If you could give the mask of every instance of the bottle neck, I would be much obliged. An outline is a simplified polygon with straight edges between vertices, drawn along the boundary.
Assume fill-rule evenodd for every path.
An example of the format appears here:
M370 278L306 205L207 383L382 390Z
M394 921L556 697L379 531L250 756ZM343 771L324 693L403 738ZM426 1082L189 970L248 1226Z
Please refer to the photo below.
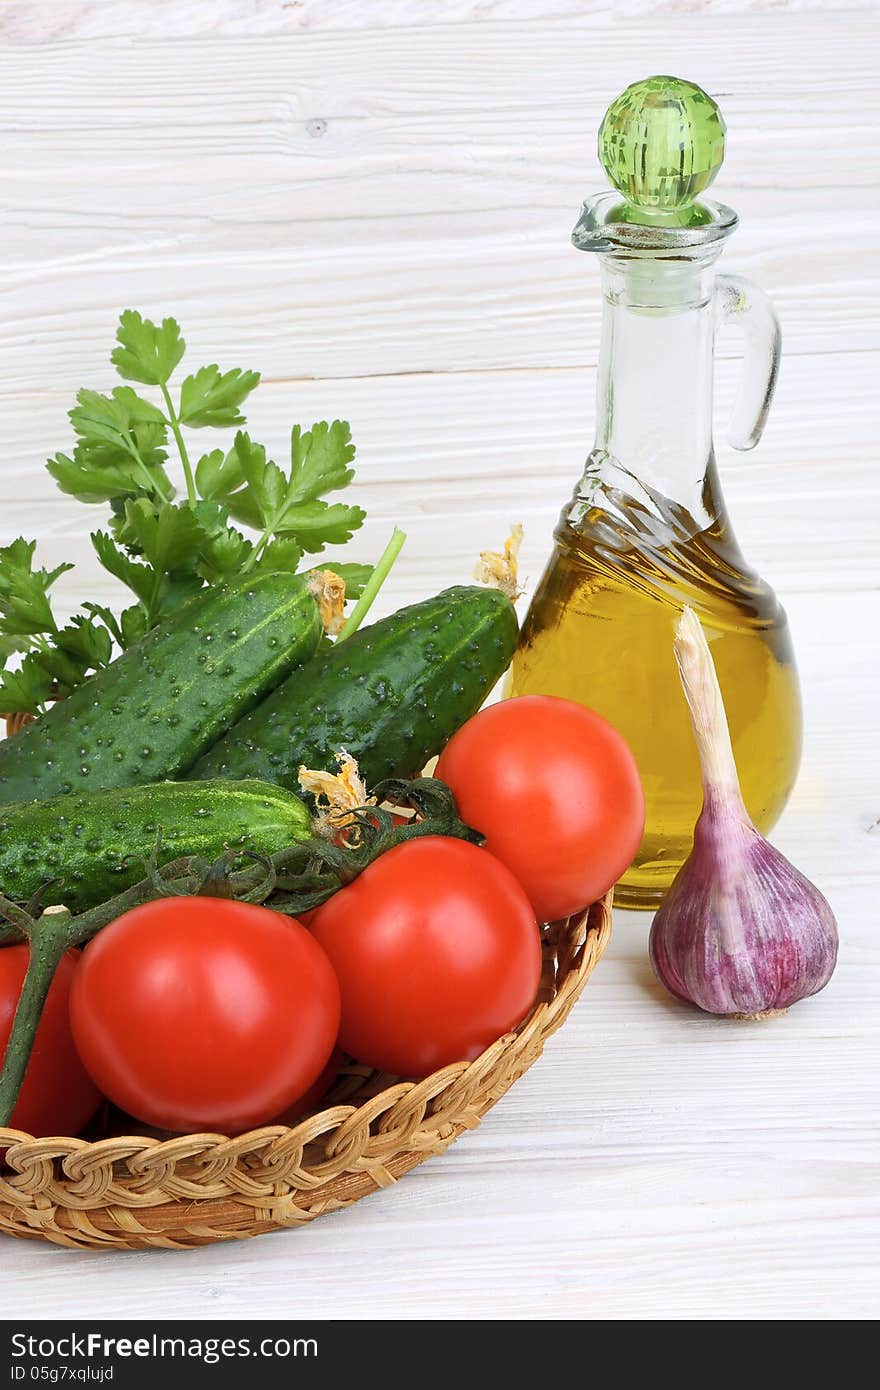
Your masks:
M686 524L702 530L715 520L712 414L714 322L713 296L715 248L711 254L689 255L683 252L673 257L602 255L603 319L598 378L596 440L581 487L581 500L602 506L607 498L655 507L658 497L667 519L673 513L689 518Z

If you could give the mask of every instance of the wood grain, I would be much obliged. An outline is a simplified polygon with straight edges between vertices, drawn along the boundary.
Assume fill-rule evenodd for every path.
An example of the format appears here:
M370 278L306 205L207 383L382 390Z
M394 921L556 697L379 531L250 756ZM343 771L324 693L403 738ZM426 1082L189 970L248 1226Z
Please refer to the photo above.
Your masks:
M731 134L720 194L737 207L743 222L724 259L770 291L782 315L787 358L766 438L750 456L719 448L726 493L745 552L783 595L792 623L807 708L805 756L797 791L775 835L780 847L826 891L842 925L841 963L828 991L771 1023L735 1027L676 1006L655 985L646 960L646 918L619 913L609 952L565 1030L480 1129L388 1192L307 1230L171 1260L159 1254L90 1257L5 1242L0 1282L6 1316L291 1317L686 1319L865 1319L877 1316L878 1158L880 775L876 690L880 687L876 385L880 363L876 168L869 157L877 115L877 5L701 0L449 0L300 0L56 0L3 8L0 23L0 129L3 135L0 386L4 478L0 538L38 534L44 557L73 556L79 568L60 585L62 611L111 590L92 558L87 531L101 519L55 492L42 463L69 436L65 413L83 383L106 389L114 318L126 303L179 315L194 358L263 369L251 416L254 432L280 453L291 421L346 415L360 447L357 492L371 519L353 551L371 557L398 520L410 534L383 608L467 576L476 551L525 520L524 572L533 584L549 545L549 528L590 444L599 305L595 267L567 245L580 198L600 185L594 133L606 101L635 76L670 68L694 77L720 98ZM717 391L719 439L735 383L740 343L724 338Z
M836 11L870 9L874 0L383 0L365 5L364 0L209 0L60 0L31 0L26 4L9 5L0 12L0 38L11 42L38 43L61 40L119 37L171 39L204 35L234 37L249 35L274 36L324 30L353 30L517 20L545 20L589 16L609 17L655 15L727 15L767 11L800 13L811 10Z
M124 302L178 312L195 344L221 355L259 355L272 379L473 368L578 365L594 360L599 307L594 267L567 244L580 199L602 183L595 159L595 130L607 100L650 61L672 63L693 51L705 85L722 96L733 137L719 193L735 201L744 223L731 249L731 265L758 278L775 297L785 319L788 353L878 348L878 279L871 247L878 202L867 151L879 107L873 57L879 30L876 14L852 14L845 25L821 16L767 14L718 20L707 14L609 23L607 18L337 33L309 32L294 37L180 40L172 47L156 39L43 44L22 64L16 46L0 55L0 127L5 131L5 254L0 274L5 310L0 329L4 389L33 392L49 379L77 383L101 367L105 329ZM798 64L788 62L793 25L798 35ZM846 205L846 255L841 255L842 199ZM847 100L842 102L837 70L847 70Z

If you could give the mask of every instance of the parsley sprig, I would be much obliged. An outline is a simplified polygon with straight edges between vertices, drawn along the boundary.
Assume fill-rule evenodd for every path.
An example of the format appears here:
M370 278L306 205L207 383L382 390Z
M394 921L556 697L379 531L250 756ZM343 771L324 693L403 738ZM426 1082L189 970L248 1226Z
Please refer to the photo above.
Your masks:
M121 313L111 360L122 380L151 390L155 400L126 383L105 394L83 388L69 416L76 440L70 453L57 452L46 464L59 489L87 505L110 505L106 529L97 529L90 538L102 567L129 589L134 601L117 613L104 604L90 603L63 628L52 612L50 588L71 565L63 563L50 571L34 568L35 542L18 538L0 552L0 709L39 712L50 698L67 693L204 587L235 575L299 570L306 557L347 542L365 520L362 508L326 498L352 482L355 450L346 421L319 422L306 429L293 425L288 466L281 466L244 429L242 407L261 379L258 372L209 364L171 384L186 352L179 324L170 316L157 325L133 309ZM203 429L236 430L233 438L192 459L190 432ZM333 568L346 579L348 598L358 599L372 567L334 561ZM175 451L185 495L179 496L168 455Z

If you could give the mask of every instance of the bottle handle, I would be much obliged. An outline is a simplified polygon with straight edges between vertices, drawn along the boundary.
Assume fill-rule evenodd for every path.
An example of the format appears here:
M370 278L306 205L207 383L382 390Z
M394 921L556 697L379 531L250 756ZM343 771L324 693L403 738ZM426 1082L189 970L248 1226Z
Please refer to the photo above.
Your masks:
M736 275L719 274L716 279L715 300L717 317L722 324L734 319L741 321L746 341L746 355L736 399L729 424L728 437L730 445L740 451L750 450L759 442L765 426L777 381L781 352L781 332L778 319L770 300L760 288L744 278Z

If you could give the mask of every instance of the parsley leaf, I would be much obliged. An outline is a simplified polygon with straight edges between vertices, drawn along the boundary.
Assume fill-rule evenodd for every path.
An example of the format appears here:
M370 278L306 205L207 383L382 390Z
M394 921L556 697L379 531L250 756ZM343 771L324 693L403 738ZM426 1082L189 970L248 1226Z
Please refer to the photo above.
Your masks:
M204 535L203 527L194 511L186 504L161 506L157 511L145 498L127 502L125 510L125 526L122 533L124 539L132 539L155 573L161 574L181 568L190 568Z
M153 419L138 419L136 410L130 420L127 432L131 449L125 448L124 453L136 457L148 470L158 469L167 461L167 428L164 422ZM114 443L87 437L78 442L74 456L81 462L95 468L111 467L120 457L120 447ZM130 470L131 465L123 456L122 460ZM169 494L174 490L168 484Z
M65 630L66 635L70 640L70 646L62 646L60 642L61 634L55 640L55 646L40 647L33 650L26 659L28 670L41 669L49 679L52 693L61 696L66 695L83 681L93 663L80 650L71 631ZM95 629L109 636L104 628Z
M136 477L128 458L121 458L109 448L100 449L81 444L71 457L60 452L47 462L47 470L55 480L60 490L87 504L114 501L120 498L142 495L146 489L152 495L173 497L173 488L163 466L167 453L144 437L150 426L139 426L132 432L145 471ZM146 482L147 475L151 480L148 489Z
M68 625L60 630L55 637L55 645L75 661L79 661L84 669L97 669L110 663L112 651L112 637L106 626L99 624L87 616L81 614L73 617Z
M353 533L363 524L365 513L361 508L342 504L328 504L322 501L315 501L295 508L288 508L276 529L281 532L294 534L305 552L318 552L328 545L341 545L350 540Z
M288 498L289 503L301 503L314 500L329 491L337 490L348 485L354 477L353 469L348 467L355 457L355 447L352 443L349 422L335 420L329 425L323 421L315 423L309 431L303 432L298 424L293 427L291 438L291 481Z
M211 500L225 496L240 486L244 478L241 461L238 452L233 448L227 452L222 449L217 449L201 457L196 466L195 477L199 492L202 498Z
M302 558L302 549L296 541L291 538L278 538L266 544L262 549L258 558L252 567L252 572L275 573L284 572L295 573Z
M246 538L235 527L226 527L206 538L201 547L198 565L198 572L208 583L215 584L242 573L254 548L252 542Z
M203 579L198 570L201 547L208 534L198 516L184 503L177 506L163 504L156 508L146 498L126 502L124 516L115 538L103 532L94 533L91 539L102 566L126 585L139 599L144 611L146 631L162 617L193 597L203 586Z
M216 364L212 364L187 377L181 387L179 416L180 422L194 428L209 426L230 426L244 423L244 418L238 408L259 382L261 374L236 368L222 374Z
M229 511L236 519L270 533L283 505L286 489L286 480L280 468L271 460L267 460L265 447L251 439L247 433L240 431L236 434L233 449L245 486L228 498Z
M57 630L48 595L49 589L59 576L73 568L71 564L63 563L50 571L43 569L34 570L33 565L36 542L18 538L9 545L0 549L0 633L15 638L51 633Z
M146 611L139 603L126 608L120 615L119 622L122 638L121 645L126 648L132 645L143 637L149 629Z
M111 361L121 378L147 388L147 396L125 383L105 392L81 389L69 417L76 437L73 448L55 454L46 465L60 490L84 503L108 506L107 528L94 531L91 540L101 565L130 590L136 601L117 614L111 606L92 602L59 632L47 597L50 586L69 564L52 571L33 570L34 543L19 540L0 552L0 664L21 658L19 669L4 674L2 688L24 708L37 708L54 689L63 692L112 660L114 649L132 646L158 621L203 588L242 574L298 571L305 555L346 541L365 519L361 507L327 502L327 495L351 484L355 451L346 421L318 422L308 430L292 428L289 472L268 457L265 448L240 429L233 442L204 452L192 467L186 437L189 429L240 427L245 423L241 408L261 379L258 372L209 364L186 375L177 390L171 382L187 351L179 324L170 316L156 323L132 308L120 314ZM338 565L353 599L361 593L370 566ZM168 449L176 450L187 498L177 503ZM255 536L244 535L232 521L254 528Z
M53 677L38 664L31 653L25 657L19 669L14 671L4 671L0 680L0 709L6 714L18 712L36 713L49 699L53 691L54 682Z
M100 619L114 640L121 646L125 645L122 634L120 624L112 610L108 606L94 602L83 602L83 608L94 617Z
M89 613L101 620L114 640L121 649L125 649L145 635L148 630L148 623L146 610L141 603L137 603L122 611L118 618L107 606L87 601L83 606Z
M111 361L123 378L153 385L166 385L172 373L184 356L185 344L176 321L172 317L165 318L159 327L135 310L126 310L121 314L116 336L119 344L111 354Z
M366 515L361 508L342 504L329 504L320 499L319 494L345 485L354 474L347 466L354 454L347 423L336 421L331 427L322 422L303 435L297 427L293 433L290 476L286 476L275 462L266 459L265 449L242 431L237 434L234 442L245 484L227 498L229 511L235 519L260 529L266 537L273 533L277 538L294 539L304 551L315 552L327 545L345 543L362 524Z
M36 712L53 693L64 694L81 683L89 671L108 664L112 656L113 634L104 623L95 621L94 616L79 614L65 627L59 629L51 609L48 590L60 574L73 567L65 563L50 571L33 568L35 543L20 538L0 551L0 656L5 664L16 651L25 653L17 671L4 670L0 684L0 702L8 710Z
M27 642L18 636L12 635L0 634L0 663L5 664L8 660L10 656L18 652L27 650Z
M114 387L109 396L83 388L77 395L78 405L68 414L77 436L89 440L101 440L134 455L135 451L129 431L136 422L150 422L161 425L165 423L165 417L158 407L141 397L130 387Z
M77 393L78 404L69 415L78 438L73 457L60 452L47 462L47 469L61 490L84 502L95 503L144 494L169 499L174 496L174 488L165 470L167 434L165 418L160 410L128 387L116 387L109 397L87 389Z
M118 579L136 595L144 605L149 605L156 583L156 575L150 566L137 562L127 555L110 534L97 530L90 538L101 565L112 575Z

